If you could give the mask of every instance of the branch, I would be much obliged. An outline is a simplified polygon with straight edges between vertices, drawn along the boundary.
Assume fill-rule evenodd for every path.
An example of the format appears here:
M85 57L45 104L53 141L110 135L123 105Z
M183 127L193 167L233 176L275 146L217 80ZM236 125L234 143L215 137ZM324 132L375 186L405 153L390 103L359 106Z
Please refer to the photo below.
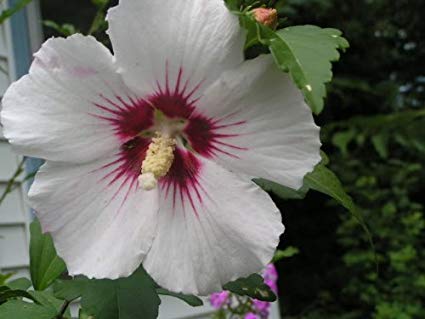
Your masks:
M8 194L13 191L14 187L13 187L15 183L17 178L22 174L24 170L24 166L26 159L27 158L23 158L12 177L8 182L5 190L0 198L0 205L2 204Z
M64 319L64 317L65 313L71 302L71 301L66 300L62 305L58 315L54 318L57 319Z

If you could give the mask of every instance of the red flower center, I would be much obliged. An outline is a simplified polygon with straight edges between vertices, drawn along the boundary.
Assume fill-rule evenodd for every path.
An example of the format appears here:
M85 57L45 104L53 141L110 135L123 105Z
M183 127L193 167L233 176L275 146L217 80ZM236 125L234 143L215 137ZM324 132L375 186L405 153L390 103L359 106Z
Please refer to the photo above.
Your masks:
M200 187L197 179L201 169L201 162L197 158L196 154L206 157L212 158L220 154L233 157L238 157L227 149L243 150L244 149L226 142L228 138L236 136L232 134L224 134L219 132L226 127L242 125L245 121L239 121L224 125L220 123L233 115L217 119L209 118L198 111L196 105L201 98L195 96L201 86L202 82L189 90L189 80L182 85L183 70L180 68L174 89L170 89L168 74L166 74L165 88L157 84L157 91L146 97L117 96L113 99L107 98L101 95L102 103L94 104L102 111L103 115L95 115L110 124L118 138L123 142L116 161L108 165L120 164L113 172L109 173L110 183L114 183L125 175L125 183L129 182L137 188L137 180L149 145L158 125L155 115L159 110L165 122L179 121L185 124L176 135L176 139L180 142L176 148L174 162L169 172L161 181L161 188L169 195L171 186L174 203L179 193L182 201L187 197L193 208L193 193L201 200ZM225 145L227 150L222 149Z

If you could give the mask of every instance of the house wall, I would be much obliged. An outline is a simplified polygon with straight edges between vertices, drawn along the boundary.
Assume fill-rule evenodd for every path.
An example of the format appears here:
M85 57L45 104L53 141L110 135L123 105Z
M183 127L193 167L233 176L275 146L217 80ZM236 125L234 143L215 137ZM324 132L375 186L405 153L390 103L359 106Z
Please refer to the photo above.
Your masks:
M0 272L14 272L17 276L28 275L29 256L28 249L30 212L28 208L25 204L25 187L22 183L22 177L13 186L14 190L6 199L0 207ZM10 83L16 79L18 71L16 67L16 62L14 50L12 43L12 25L25 17L24 11L12 19L9 19L0 26L0 98L10 84ZM8 181L15 171L23 158L12 152L10 145L5 140L0 126L0 195L6 189ZM0 5L2 11L7 5L7 1L3 1ZM17 36L23 36L19 32Z

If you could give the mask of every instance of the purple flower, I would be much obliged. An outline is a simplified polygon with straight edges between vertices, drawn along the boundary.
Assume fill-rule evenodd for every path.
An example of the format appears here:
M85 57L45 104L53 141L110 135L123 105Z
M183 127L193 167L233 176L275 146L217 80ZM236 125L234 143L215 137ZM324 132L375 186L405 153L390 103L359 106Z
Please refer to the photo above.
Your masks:
M257 300L253 300L253 305L256 312L261 315L261 318L268 318L270 306L271 306L271 303L263 301Z
M253 300L253 303L254 307L257 311L263 313L261 312L267 311L270 307L270 303L268 302L257 300Z
M249 313L245 315L244 319L259 319L261 318L257 315L253 313Z
M265 279L267 280L263 281L265 282L265 284L269 286L272 291L276 294L278 293L278 290L277 285L275 281Z
M228 301L229 293L230 292L225 291L221 291L223 292L214 293L210 295L210 303L215 309L219 309Z
M267 280L276 281L278 278L278 274L276 269L274 265L272 264L268 264L265 269L263 275L264 279Z
M278 293L277 283L278 275L277 271L274 265L269 263L263 273L264 282L269 286L272 291L276 294Z

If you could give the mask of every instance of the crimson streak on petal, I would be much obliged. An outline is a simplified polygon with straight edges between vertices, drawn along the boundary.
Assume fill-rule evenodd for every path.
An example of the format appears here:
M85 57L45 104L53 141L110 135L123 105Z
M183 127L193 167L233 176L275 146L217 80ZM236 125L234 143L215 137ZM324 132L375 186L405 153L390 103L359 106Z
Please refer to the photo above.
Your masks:
M122 205L131 191L137 191L139 182L138 183L138 178L143 160L145 159L147 150L151 141L145 138L137 137L122 145L121 149L115 160L101 167L100 170L107 172L101 179L99 182L106 183L105 187L109 187L117 183L120 183L117 190L111 199L111 201L115 199L117 195L127 187L126 193Z
M239 136L239 134L231 134L220 131L226 128L240 126L246 123L245 121L237 121L227 124L219 124L225 119L217 119L219 120L210 119L200 114L194 114L189 120L189 122L184 131L184 132L188 139L192 148L198 153L206 157L211 158L219 154L223 154L235 158L239 158L238 156L232 153L232 151L245 151L248 149L224 141L229 138Z
M106 115L97 115L97 117L106 121L112 125L115 133L120 139L121 141L126 142L132 139L143 131L150 128L153 124L153 115L154 111L151 103L141 98L137 98L127 97L127 100L119 96L115 96L114 100L104 97L103 95L100 96L104 102L103 104L95 103L98 108L106 113Z
M92 115L107 122L122 143L121 150L114 161L101 168L107 172L102 180L110 186L118 182L121 183L117 192L128 186L128 192L138 185L138 177L151 140L141 136L152 136L153 132L162 123L155 123L154 109L159 110L169 119L180 119L187 123L185 127L176 137L188 143L188 149L179 146L175 151L175 157L171 168L167 175L160 181L160 185L166 196L172 196L174 207L178 201L184 206L189 203L196 215L197 213L195 202L202 203L202 196L208 196L203 189L199 181L201 167L201 163L197 156L212 158L221 155L238 158L237 154L247 149L233 144L228 140L239 135L234 133L236 128L245 124L244 120L230 121L237 113L218 118L209 118L198 111L197 106L202 96L196 96L202 85L202 81L196 85L185 79L183 70L180 66L174 86L170 84L168 63L166 63L165 82L162 87L157 80L157 88L155 92L144 97L132 97L130 93L124 97L114 94L110 97L99 95L101 101L94 104L100 112ZM145 134L149 129L149 135Z
M175 156L173 164L168 173L165 177L161 179L161 190L165 192L165 197L172 196L173 198L173 208L179 200L184 210L186 202L192 207L192 208L196 215L199 215L195 203L196 200L202 204L202 195L207 195L199 181L202 165L198 158L192 153L184 149L177 147L174 153Z

